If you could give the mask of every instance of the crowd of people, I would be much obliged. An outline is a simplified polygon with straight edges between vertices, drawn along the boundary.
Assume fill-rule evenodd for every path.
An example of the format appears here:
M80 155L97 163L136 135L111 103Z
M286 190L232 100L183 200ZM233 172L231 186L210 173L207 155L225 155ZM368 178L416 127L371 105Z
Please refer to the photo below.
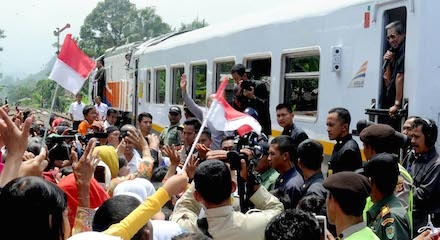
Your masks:
M153 114L144 112L136 116L136 124L120 124L118 112L101 101L101 95L95 96L93 106L82 103L82 95L78 94L69 109L72 125L61 118L51 118L49 127L30 113L9 117L7 104L0 109L0 189L0 227L15 239L218 239L407 239L431 239L431 230L422 227L429 225L440 226L440 159L435 147L438 131L436 123L432 120L417 116L408 117L400 134L391 124L368 123L358 129L365 158L361 155L360 148L350 132L351 117L349 111L342 106L329 109L326 119L328 138L336 141L326 172L322 168L325 156L322 143L309 138L306 132L295 125L293 107L288 103L280 103L275 109L277 122L283 129L281 136L267 138L271 131L267 90L265 85L256 83L249 79L250 72L240 63L230 70L235 83L233 107L256 118L262 126L263 134L249 133L241 137L235 132L218 131L210 121L203 129L202 123L207 114L206 109L198 106L187 92L187 76L182 74L180 85L185 104L183 110L178 106L171 106L168 113L169 123L159 135L152 132ZM397 102L389 109L392 116L401 102ZM205 106L210 107L215 95L209 95ZM392 32L392 39L398 38L399 32ZM397 30L396 23L388 29ZM189 157L193 145L196 149ZM182 124L182 113L186 117Z

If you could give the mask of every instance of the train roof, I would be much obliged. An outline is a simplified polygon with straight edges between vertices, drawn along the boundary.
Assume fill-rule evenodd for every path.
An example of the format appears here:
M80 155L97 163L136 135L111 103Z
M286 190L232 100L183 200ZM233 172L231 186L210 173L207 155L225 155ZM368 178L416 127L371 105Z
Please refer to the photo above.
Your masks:
M323 16L338 10L355 6L369 2L373 2L370 0L335 0L331 1L325 0L316 0L312 1L308 0L299 0L283 6L263 12L259 12L232 19L219 24L210 25L202 28L177 35L170 36L167 38L154 45L142 44L135 53L135 55L142 55L143 53L152 52L159 50L169 49L180 46L200 42L211 38L220 37L224 37L244 30L287 22L292 22L307 18L312 18L318 16Z

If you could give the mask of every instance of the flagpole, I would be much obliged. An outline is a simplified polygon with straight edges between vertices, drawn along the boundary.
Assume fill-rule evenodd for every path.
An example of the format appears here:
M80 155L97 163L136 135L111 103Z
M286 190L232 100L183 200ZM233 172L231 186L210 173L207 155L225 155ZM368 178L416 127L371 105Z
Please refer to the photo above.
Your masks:
M211 107L208 110L207 116L205 117L204 118L201 126L191 148L189 153L188 154L184 164L182 168L182 171L185 171L187 165L194 151L195 147L198 142L200 137L203 132L203 129L206 127L208 119L209 119L217 103L217 100L214 100L212 103Z
M52 115L54 106L55 100L59 86L58 82L57 84L56 82L56 88L55 88L53 97L50 110L49 112L49 116L47 122L47 126L51 127L50 124L50 119ZM46 144L45 143L47 136L47 131L48 133L47 129L44 133L43 140L42 139L42 144Z

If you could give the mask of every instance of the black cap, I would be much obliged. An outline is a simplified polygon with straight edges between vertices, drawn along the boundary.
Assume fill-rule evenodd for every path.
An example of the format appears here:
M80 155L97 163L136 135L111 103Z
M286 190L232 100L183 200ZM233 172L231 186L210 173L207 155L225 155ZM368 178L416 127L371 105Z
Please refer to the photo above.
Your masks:
M362 142L366 143L369 145L373 145L378 144L382 145L385 144L390 145L395 145L399 144L402 140L399 138L395 136L395 129L389 125L385 124L375 124L367 127L362 130L359 135Z
M397 155L388 153L381 153L373 156L364 166L364 175L369 177L378 178L387 177L392 178L396 178L400 174L398 164L398 159Z
M177 106L172 106L169 111L169 113L174 113L181 114L181 109Z
M326 178L326 179L323 183L324 188L325 188L331 192L336 191L334 192L345 193L348 195L355 195L364 198L364 199L368 197L371 191L371 186L368 179L364 176L360 174L348 171L344 171L333 174Z

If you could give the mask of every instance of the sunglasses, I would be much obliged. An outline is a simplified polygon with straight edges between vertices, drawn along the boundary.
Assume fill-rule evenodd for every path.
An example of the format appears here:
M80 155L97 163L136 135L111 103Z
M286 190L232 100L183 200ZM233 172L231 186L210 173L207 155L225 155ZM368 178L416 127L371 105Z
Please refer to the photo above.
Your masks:
M399 35L397 34L390 34L390 35L386 37L389 42L389 40L393 40Z

